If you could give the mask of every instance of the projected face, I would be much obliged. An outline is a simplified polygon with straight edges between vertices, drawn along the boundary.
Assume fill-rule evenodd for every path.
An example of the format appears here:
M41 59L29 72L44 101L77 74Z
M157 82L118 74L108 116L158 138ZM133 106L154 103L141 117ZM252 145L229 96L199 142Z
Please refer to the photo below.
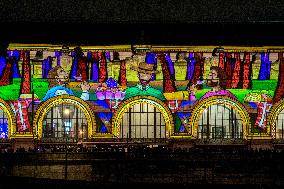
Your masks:
M210 71L207 78L207 85L210 87L215 87L219 85L219 81L218 74L216 70L213 69L211 70Z
M191 84L187 89L188 92L191 93L195 94L197 90L197 84Z
M138 73L138 77L141 84L145 86L145 85L149 84L149 83L151 80L152 74L150 73Z
M63 85L67 83L68 83L68 73L64 71L64 70L63 68L59 68L57 71L57 76L55 76L56 80L57 81L59 85Z

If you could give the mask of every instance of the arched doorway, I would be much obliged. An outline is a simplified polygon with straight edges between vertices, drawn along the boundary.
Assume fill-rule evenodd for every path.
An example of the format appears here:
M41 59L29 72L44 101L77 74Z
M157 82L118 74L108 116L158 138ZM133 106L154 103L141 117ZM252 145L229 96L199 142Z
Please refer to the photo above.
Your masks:
M239 102L226 96L217 96L213 97L209 97L201 101L194 109L191 117L189 126L188 130L191 131L192 136L197 139L245 139L249 133L250 125L250 120L248 112L245 109Z
M96 130L96 126L94 114L88 103L77 97L66 95L61 95L52 98L41 104L37 110L34 121L34 126L36 129L37 139L67 139L75 141L80 140L85 140L91 138L94 134L92 133Z
M1 139L14 138L12 137L16 136L16 119L14 113L13 113L11 108L7 102L6 102L2 99L0 99L0 137Z
M167 106L160 100L156 98L148 96L135 96L137 97L130 98L125 101L121 103L115 114L113 118L113 125L112 132L114 136L118 138L123 140L142 141L162 141L168 138L173 134L174 128L173 118L171 113Z
M269 113L268 118L269 122L268 127L272 128L271 129L271 136L273 139L277 139L282 140L284 139L284 99L280 100L280 101L273 105Z

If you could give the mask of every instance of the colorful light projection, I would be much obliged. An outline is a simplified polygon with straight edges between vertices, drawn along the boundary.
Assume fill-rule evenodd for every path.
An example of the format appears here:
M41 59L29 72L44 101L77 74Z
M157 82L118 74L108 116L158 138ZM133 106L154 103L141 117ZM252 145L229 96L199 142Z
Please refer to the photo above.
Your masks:
M153 63L160 72L153 77L150 85L163 93L166 98L162 103L166 105L173 117L173 132L176 137L180 134L184 136L191 132L188 128L188 121L193 115L193 109L200 105L191 103L186 88L189 81L200 86L196 92L196 101L202 98L205 93L212 89L206 85L207 73L212 65L222 67L226 73L228 81L226 88L237 97L238 103L242 104L249 115L249 119L244 116L250 123L249 136L266 136L270 135L267 113L268 115L273 108L274 104L283 98L282 72L283 52L269 52L267 47L256 48L224 47L222 51L215 53L216 57L211 54L213 47L150 47L144 55L137 54L133 55L130 46L116 47L102 47L98 49L91 47L83 47L75 52L71 46L68 50L68 54L59 47L53 46L32 48L21 45L16 47L11 46L6 57L0 57L0 80L1 86L0 98L4 99L14 110L15 120L17 126L13 131L19 134L32 136L32 126L31 122L40 103L44 103L43 98L48 90L48 82L46 78L49 70L57 65L65 66L70 71L68 87L72 90L74 97L80 97L82 93L80 86L81 79L87 81L90 86L88 103L92 106L96 118L103 124L95 130L96 134L110 134L114 123L112 122L120 104L125 102L125 90L137 84L137 73L129 68L143 60ZM36 51L43 51L42 61L37 63L43 69L33 69ZM36 78L25 73L23 68L32 74L37 74ZM183 55L178 62L179 54ZM254 99L254 95L262 97Z
M41 139L42 137L43 123L45 115L49 112L51 108L56 106L60 104L64 104L66 105L70 104L74 106L82 111L86 119L88 131L88 138L92 138L95 134L96 130L96 121L93 110L91 108L89 104L83 100L77 97L68 95L61 95L49 99L43 103L41 103L36 112L33 122L33 126L35 130L35 135L37 139Z
M226 96L215 96L209 97L208 98L203 100L196 106L194 108L191 115L190 120L189 128L186 128L191 131L191 135L196 138L198 138L198 125L201 117L204 111L208 111L209 108L214 105L226 105L233 108L232 109L232 110L236 111L234 112L239 114L241 122L242 122L242 138L246 139L247 137L255 135L256 134L251 131L251 128L250 117L247 111L242 104L234 99L230 98ZM268 128L267 131L267 135L263 135L263 137L269 137L270 132L270 128ZM221 120L217 118L219 123L222 119ZM213 120L216 120L216 117L214 117ZM212 120L210 122L209 124L214 124L211 122ZM209 123L205 123L203 124L207 124Z
M2 99L0 99L0 138L13 138L17 137L16 128L16 119L14 114L8 103Z
M273 105L269 112L268 117L268 124L270 128L271 126L271 135L273 139L277 139L282 140L284 139L284 121L283 113L284 107L284 99L280 100L280 101Z
M148 104L157 108L162 115L165 123L165 127L166 136L164 137L168 138L174 135L174 122L173 117L170 111L166 105L160 100L154 97L146 96L137 96L128 99L122 102L119 106L113 117L112 123L113 121L112 133L115 137L119 138L121 131L122 127L121 122L125 113L126 112L135 105L139 104L139 105L143 106ZM143 120L144 124L148 120Z

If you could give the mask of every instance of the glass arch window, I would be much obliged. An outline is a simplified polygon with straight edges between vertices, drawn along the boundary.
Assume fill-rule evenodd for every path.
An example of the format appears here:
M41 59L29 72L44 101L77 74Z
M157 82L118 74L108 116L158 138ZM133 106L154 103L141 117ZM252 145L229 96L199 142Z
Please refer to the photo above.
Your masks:
M147 103L138 103L140 104L135 104L128 109L124 114L121 120L121 123L119 138L126 139L162 139L166 138L166 125L162 114L154 105Z
M275 122L275 135L276 139L284 139L284 108L279 114L276 119Z
M51 107L44 117L42 124L42 137L45 138L61 138L76 139L80 140L81 139L87 139L88 137L88 131L87 120L83 112L80 108L77 108L74 104L68 103L62 103Z
M8 138L8 120L4 111L0 108L0 138Z
M239 114L233 107L226 104L214 104L207 107L209 108L204 109L198 121L198 126L197 137L200 139L228 139L243 138L243 129L242 122L241 118Z

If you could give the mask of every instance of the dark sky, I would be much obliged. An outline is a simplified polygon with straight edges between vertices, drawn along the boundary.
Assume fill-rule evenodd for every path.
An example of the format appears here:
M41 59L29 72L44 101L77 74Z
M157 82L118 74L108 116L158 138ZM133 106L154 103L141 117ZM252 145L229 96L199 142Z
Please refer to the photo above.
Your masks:
M94 1L88 0L1 0L0 7L3 7L0 14L2 19L11 22L57 22L112 23L172 23L179 22L183 23L202 22L256 22L279 21L283 21L284 15L284 3L280 0L238 0L232 1L210 0L195 0L193 1L179 0L98 0Z
M284 21L284 1L276 0L238 0L232 1L222 0L200 0L196 1L174 0L150 0L146 1L126 0L99 0L95 1L87 0L16 0L0 0L0 29L0 39L2 43L16 42L39 43L65 43L92 44L96 45L105 44L137 43L195 45L210 45L214 44L229 45L284 45L284 33L283 29Z

